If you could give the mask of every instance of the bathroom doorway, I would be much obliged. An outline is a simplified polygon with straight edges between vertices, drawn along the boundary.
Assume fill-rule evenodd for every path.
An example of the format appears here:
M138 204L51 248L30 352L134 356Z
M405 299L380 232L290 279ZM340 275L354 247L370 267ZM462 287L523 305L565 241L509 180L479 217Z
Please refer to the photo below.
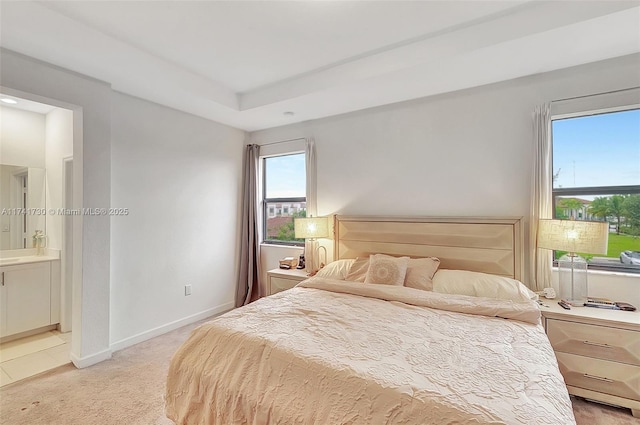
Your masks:
M72 294L73 230L70 224L73 214L73 174L74 110L0 93L2 123L0 176L3 188L9 187L8 194L0 199L0 206L16 212L2 217L0 259L3 282L0 295L0 386L10 384L71 362ZM15 184L4 185L6 180Z

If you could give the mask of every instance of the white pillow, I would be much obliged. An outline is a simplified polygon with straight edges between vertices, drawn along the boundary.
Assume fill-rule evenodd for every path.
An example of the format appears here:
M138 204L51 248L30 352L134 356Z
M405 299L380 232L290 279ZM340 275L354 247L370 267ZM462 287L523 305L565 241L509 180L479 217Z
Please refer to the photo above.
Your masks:
M355 259L345 259L332 262L328 264L317 272L315 276L320 277L329 278L327 279L345 280L346 277L351 267L355 261Z
M357 282L364 282L366 277L367 272L369 267L369 257L362 258L358 256L354 261L345 279L345 280Z
M375 254L370 256L369 263L369 267L367 271L364 283L395 285L403 285L405 279L409 257L400 257L398 258L382 254Z
M433 291L448 294L456 294L499 299L517 301L524 301L538 298L537 295L530 290L519 281L506 277L476 272L460 270L451 270L441 269L436 272L433 278Z

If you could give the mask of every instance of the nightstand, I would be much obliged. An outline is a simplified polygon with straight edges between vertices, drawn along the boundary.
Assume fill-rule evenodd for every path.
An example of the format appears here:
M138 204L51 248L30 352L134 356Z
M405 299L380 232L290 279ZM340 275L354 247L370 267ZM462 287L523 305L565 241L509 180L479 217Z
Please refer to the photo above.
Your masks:
M268 283L268 295L272 295L279 292L289 289L295 286L300 282L308 278L307 273L304 269L281 269L278 268L267 271Z
M570 394L632 409L633 417L640 417L640 311L631 312L587 307L573 307L569 310L564 310L556 303L560 300L542 300L548 307L541 307L545 329L556 355L560 369Z

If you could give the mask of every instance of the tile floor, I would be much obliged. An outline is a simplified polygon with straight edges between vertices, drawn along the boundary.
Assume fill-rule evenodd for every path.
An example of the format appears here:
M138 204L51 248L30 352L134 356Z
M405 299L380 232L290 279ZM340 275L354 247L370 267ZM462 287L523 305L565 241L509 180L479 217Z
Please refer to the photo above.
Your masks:
M55 330L44 333L1 344L0 345L0 387L4 386L9 384L60 366L70 362L71 332L63 333ZM61 339L64 342L54 346L50 341L44 342L47 338L51 340L51 334Z

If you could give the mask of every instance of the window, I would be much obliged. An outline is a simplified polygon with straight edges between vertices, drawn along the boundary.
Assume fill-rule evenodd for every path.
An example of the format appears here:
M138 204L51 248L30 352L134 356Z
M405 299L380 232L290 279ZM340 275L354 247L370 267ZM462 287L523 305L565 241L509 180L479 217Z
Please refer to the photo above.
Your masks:
M304 239L294 239L294 217L306 217L306 183L305 154L301 153L263 158L263 172L264 196L263 200L264 222L264 243L295 245L303 245Z
M589 268L633 272L640 272L640 170L640 108L552 119L553 167L553 206L555 218L598 221L605 221L609 223L608 251L606 255L580 254L589 260ZM565 253L556 251L555 260Z

